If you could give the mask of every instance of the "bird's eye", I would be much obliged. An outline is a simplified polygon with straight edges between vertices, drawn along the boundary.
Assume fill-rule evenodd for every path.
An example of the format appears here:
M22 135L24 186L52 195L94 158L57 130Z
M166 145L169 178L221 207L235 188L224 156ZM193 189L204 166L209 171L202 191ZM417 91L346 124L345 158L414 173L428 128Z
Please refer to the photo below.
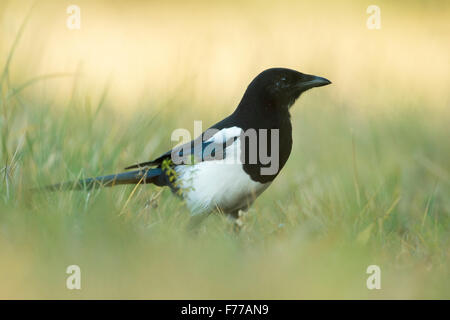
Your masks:
M286 79L285 77L281 77L280 79L279 77L277 81L276 79L275 86L278 87L284 87L285 85Z

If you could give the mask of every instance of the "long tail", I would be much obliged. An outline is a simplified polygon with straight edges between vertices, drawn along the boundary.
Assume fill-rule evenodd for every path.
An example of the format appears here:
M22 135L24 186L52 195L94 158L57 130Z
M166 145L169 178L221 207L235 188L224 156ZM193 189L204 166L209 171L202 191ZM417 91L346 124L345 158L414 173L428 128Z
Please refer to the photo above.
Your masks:
M75 181L61 183L44 187L43 190L52 191L79 190L90 190L102 187L111 187L117 185L129 184L152 183L157 185L161 185L161 179L164 175L162 169L158 168L148 169L144 169L111 175L102 176Z

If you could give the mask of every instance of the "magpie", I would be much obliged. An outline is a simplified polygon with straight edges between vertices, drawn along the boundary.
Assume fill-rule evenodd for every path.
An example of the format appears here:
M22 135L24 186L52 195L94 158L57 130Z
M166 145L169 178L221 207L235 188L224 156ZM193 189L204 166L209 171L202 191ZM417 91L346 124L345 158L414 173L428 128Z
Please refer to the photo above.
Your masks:
M251 81L235 111L226 118L212 126L195 139L172 149L153 160L129 166L124 170L137 169L122 173L57 184L46 188L50 190L88 190L99 187L107 187L126 184L152 184L169 187L174 193L184 199L193 216L203 216L216 210L238 219L240 210L245 211L263 191L267 189L287 162L292 148L292 128L290 114L290 108L302 93L312 88L332 84L328 79L285 68L271 68L262 72Z

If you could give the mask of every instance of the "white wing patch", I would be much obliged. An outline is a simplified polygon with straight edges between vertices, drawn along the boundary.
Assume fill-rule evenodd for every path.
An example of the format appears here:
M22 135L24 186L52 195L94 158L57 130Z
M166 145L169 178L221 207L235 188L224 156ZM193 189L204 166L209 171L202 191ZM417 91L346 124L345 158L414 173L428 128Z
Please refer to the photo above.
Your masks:
M240 139L238 139L225 149L226 154L226 158L222 160L214 160L197 163L193 165L181 165L175 167L183 196L192 214L198 214L206 212L210 212L218 208L226 212L233 212L239 209L244 209L250 205L271 183L267 183L263 184L252 180L248 174L243 170L242 162L240 160ZM241 129L235 127L226 129L227 138L231 138L236 136L238 132L240 136ZM217 136L215 139L222 139L221 136Z
M204 142L208 142L219 143L224 143L230 139L232 138L239 137L241 134L243 130L241 128L234 126L235 127L226 128L221 130L216 133L209 139Z

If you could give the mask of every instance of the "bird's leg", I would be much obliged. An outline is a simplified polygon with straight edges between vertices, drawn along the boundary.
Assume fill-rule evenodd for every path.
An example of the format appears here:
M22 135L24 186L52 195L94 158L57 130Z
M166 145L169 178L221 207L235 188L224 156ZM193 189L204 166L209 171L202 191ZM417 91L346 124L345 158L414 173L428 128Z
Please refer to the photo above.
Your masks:
M242 210L238 210L236 214L234 215L235 217L233 224L234 230L238 233L245 228L245 223L244 225L246 214L247 216L247 212Z

